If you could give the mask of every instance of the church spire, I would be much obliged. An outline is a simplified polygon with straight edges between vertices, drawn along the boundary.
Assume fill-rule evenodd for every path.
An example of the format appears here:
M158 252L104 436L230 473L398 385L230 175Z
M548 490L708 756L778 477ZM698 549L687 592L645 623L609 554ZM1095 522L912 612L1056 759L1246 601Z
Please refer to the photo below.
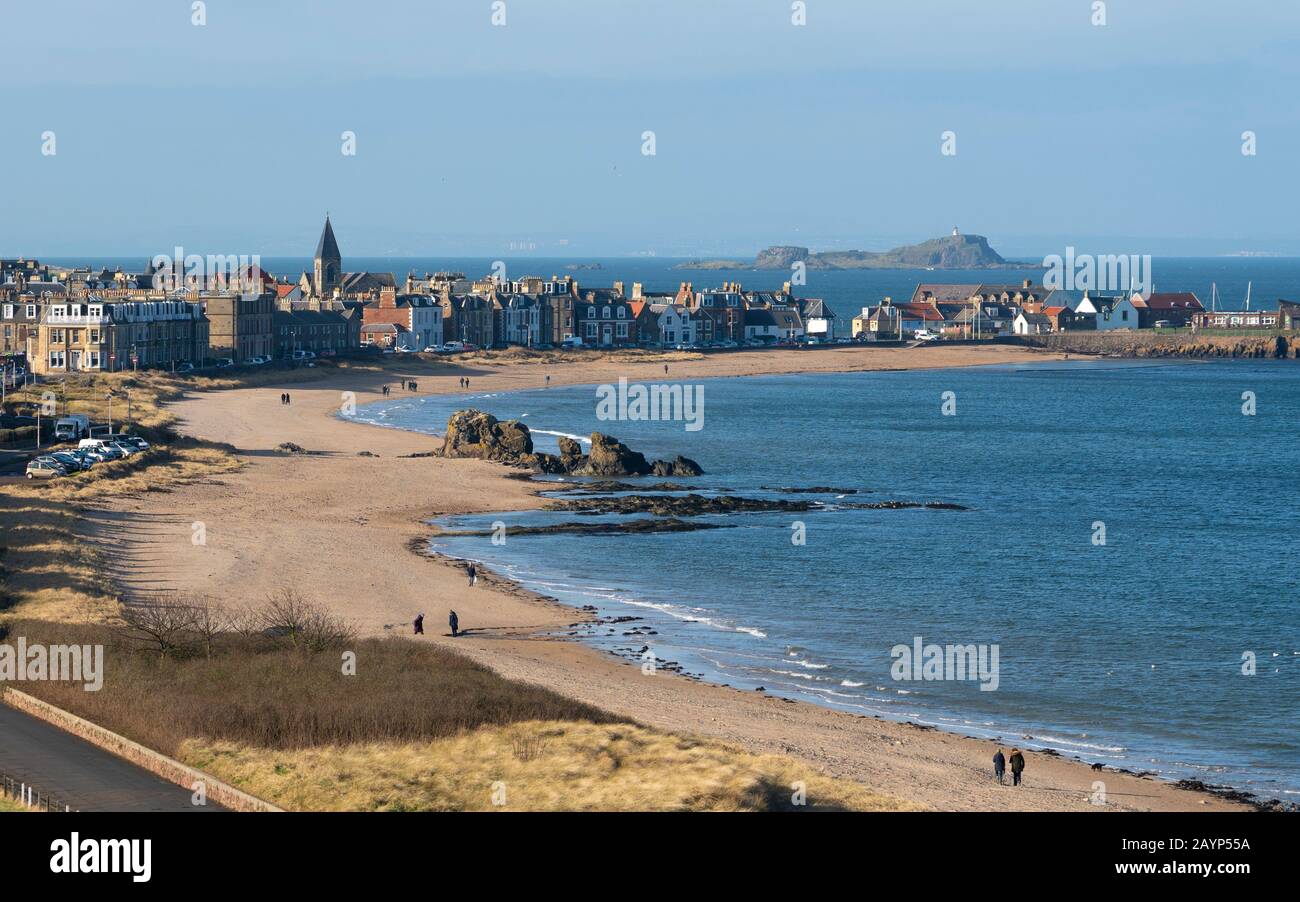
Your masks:
M314 283L315 293L320 297L328 297L340 281L342 270L341 254L327 212L323 230L314 255Z

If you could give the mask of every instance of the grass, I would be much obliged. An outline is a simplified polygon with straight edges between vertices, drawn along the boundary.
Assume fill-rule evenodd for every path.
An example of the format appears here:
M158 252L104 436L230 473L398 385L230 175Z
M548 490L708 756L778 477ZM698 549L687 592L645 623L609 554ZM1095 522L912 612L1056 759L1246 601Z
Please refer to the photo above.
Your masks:
M489 727L425 743L368 743L342 747L322 747L289 752L194 740L182 744L180 759L289 810L333 811L642 811L907 810L913 806L870 792L859 784L826 778L792 757L752 754L724 743L663 733L632 724L530 721ZM795 805L795 792L801 788L806 805Z
M105 625L9 620L0 641L104 645L104 683L99 692L85 692L81 685L49 681L23 684L24 691L225 780L255 795L292 810L433 811L492 810L685 810L740 811L796 809L795 791L805 794L808 810L900 810L911 806L875 794L856 783L830 779L791 757L752 754L727 744L658 732L531 684L511 681L451 650L404 638L346 640L331 650L312 653L285 647L283 630L224 632L210 647L195 635L170 654ZM356 675L343 674L343 652L355 653Z
M177 754L183 741L196 737L279 750L383 741L404 742L448 737L484 725L500 725L529 720L613 721L614 716L533 685L509 682L487 668L441 647L400 638L356 640L334 650L315 653L291 652L265 635L222 634L209 658L196 636L181 653L159 656L157 646L127 638L125 631L96 624L54 624L42 621L10 620L4 626L9 637L26 636L29 643L104 645L104 685L98 692L85 692L80 684L48 682L26 684L23 690L170 756ZM343 674L344 651L355 654L356 676Z
M0 813L7 812L29 812L30 810L26 806L2 796L0 796Z

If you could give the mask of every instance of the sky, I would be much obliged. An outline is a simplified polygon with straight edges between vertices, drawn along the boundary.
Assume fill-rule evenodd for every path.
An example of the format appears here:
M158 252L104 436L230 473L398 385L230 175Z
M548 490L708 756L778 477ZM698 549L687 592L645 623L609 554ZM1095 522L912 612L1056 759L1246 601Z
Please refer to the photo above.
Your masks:
M1094 0L805 0L803 25L788 0L503 0L505 25L491 0L209 0L197 11L192 0L45 0L4 4L5 53L0 54L0 256L155 255L182 245L188 253L310 255L328 210L345 256L748 256L770 244L878 251L960 230L985 236L1006 257L1080 252L1195 256L1247 252L1300 255L1295 219L1300 193L1294 161L1300 158L1300 4L1270 0L1106 0L1102 26ZM1242 154L1247 131L1254 133L1255 154Z

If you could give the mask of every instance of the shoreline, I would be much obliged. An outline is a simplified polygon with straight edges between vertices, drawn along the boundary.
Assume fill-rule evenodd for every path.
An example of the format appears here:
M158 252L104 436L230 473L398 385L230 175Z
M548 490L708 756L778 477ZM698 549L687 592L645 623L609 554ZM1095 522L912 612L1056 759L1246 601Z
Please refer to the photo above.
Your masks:
M115 564L123 594L161 588L212 592L217 585L241 585L241 595L257 597L291 573L303 589L354 620L366 635L400 634L418 610L429 610L435 628L447 607L456 607L469 634L454 641L433 628L429 640L447 643L507 677L532 682L659 729L713 736L753 750L791 753L833 776L854 778L874 789L941 810L1097 810L1088 798L1097 775L1085 763L1028 751L1027 786L1012 791L987 776L994 742L665 674L643 677L639 669L587 645L546 634L585 619L581 610L540 595L493 572L471 591L454 559L427 550L430 521L448 515L536 509L540 488L493 462L405 456L430 452L439 442L427 434L346 421L334 414L344 391L359 404L382 399L379 387L408 374L423 385L409 397L460 393L458 378L469 375L471 391L542 387L542 374L551 374L553 385L589 383L601 373L642 379L662 372L663 359L652 362L605 360L568 364L394 361L388 374L332 374L315 382L230 390L191 396L175 405L185 432L234 444L245 467L219 480L108 504L87 516L90 533ZM669 378L896 369L923 369L1061 359L1061 355L1004 347L939 349L858 349L775 352L669 361ZM1242 810L1247 805L1106 769L1110 809L1143 810ZM207 514L208 545L190 546L190 521ZM289 440L320 454L289 457L270 450ZM439 566L411 570L411 553L431 559ZM284 388L295 396L289 408L272 400Z

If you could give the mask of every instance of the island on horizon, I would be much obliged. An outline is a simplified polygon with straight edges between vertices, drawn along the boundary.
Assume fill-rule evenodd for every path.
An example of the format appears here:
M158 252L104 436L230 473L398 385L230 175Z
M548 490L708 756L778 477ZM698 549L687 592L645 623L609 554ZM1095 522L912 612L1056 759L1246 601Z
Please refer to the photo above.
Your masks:
M728 259L693 259L676 265L674 269L693 269L716 270L743 269L767 270L788 269L802 262L808 269L831 270L854 269L990 269L1023 268L1027 264L1006 260L993 249L984 235L963 235L955 227L951 235L927 240L918 244L901 246L882 252L855 250L813 252L808 247L793 245L773 245L759 251L752 263Z

